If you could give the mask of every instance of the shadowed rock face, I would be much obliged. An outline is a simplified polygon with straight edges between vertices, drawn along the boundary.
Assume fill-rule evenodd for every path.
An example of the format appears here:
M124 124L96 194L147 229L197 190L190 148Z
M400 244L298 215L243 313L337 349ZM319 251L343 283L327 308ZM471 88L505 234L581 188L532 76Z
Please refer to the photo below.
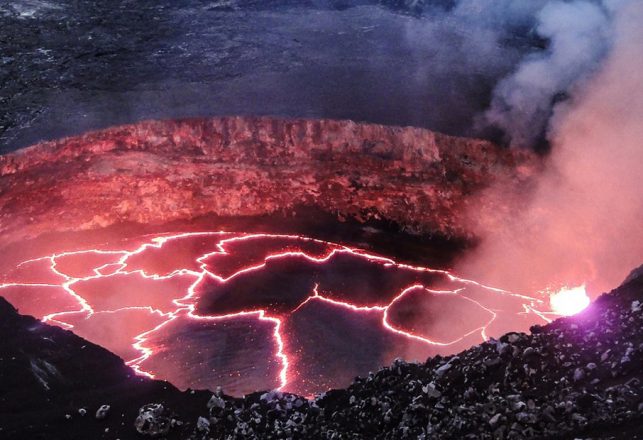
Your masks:
M151 401L157 401L172 409L175 417L187 420L195 419L209 398L209 392L181 392L167 382L155 381L137 376L116 355L65 330L44 324L29 316L20 315L9 303L0 297L0 437L4 439L60 439L105 438L107 432L115 438L128 439L139 438L132 426L139 407ZM103 419L95 415L102 404L111 408ZM168 438L186 438L181 429L175 429ZM186 431L193 428L185 426Z
M341 221L348 218L363 222L372 219L392 221L411 231L466 238L472 236L459 217L469 198L493 182L503 180L516 184L525 183L539 168L539 160L530 153L503 150L488 142L442 135L427 130L328 120L285 120L235 117L142 123L114 128L41 144L0 157L0 244L36 236L44 232L94 229L125 222L159 224L209 215L228 216L252 216L276 213L289 214L301 206L312 206L334 216Z

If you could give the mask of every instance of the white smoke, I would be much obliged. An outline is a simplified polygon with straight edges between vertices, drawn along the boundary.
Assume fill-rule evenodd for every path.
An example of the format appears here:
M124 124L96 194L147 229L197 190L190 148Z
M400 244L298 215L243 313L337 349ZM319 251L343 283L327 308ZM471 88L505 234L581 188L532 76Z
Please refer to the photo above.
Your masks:
M548 49L542 53L528 54L511 75L500 81L495 90L491 106L485 113L480 123L493 125L502 129L512 145L529 147L535 143L550 119L557 96L568 94L572 86L581 82L596 69L611 45L613 13L612 8L600 3L582 0L571 2L555 1L547 2L536 14L537 25L536 30L539 36L549 41Z
M575 81L568 90L571 99L554 107L549 133L552 149L546 169L530 199L520 198L507 202L507 188L491 188L489 198L513 206L512 215L499 219L479 219L480 212L473 212L483 241L479 249L460 264L460 271L507 288L533 290L542 289L552 283L572 285L587 283L591 294L595 295L618 284L632 268L643 262L643 25L643 2L637 0L605 1L601 8L584 2L558 3L542 10L540 26L555 35L551 58L547 60L527 61L510 80L515 90L502 96L527 96L535 88L546 95L558 81ZM581 64L587 66L601 50L609 53L593 75L576 71ZM517 78L527 75L534 79L525 83L526 92L519 92ZM570 54L570 67L567 71L563 54ZM584 18L584 23L578 24L576 13ZM568 15L555 15L554 10L564 11ZM545 79L539 80L538 70Z
M621 0L459 0L449 9L428 9L421 19L409 21L406 32L407 44L414 49L415 57L425 60L418 75L425 75L432 84L441 81L446 88L443 95L457 94L475 85L481 97L487 95L489 100L474 118L469 132L460 134L485 136L500 129L509 145L532 148L542 141L555 107L568 99L574 88L578 87L600 67L612 46L615 16L628 2ZM446 101L430 103L443 111L455 111L444 107L454 105ZM455 88L446 78L461 77ZM469 99L468 105L476 104Z

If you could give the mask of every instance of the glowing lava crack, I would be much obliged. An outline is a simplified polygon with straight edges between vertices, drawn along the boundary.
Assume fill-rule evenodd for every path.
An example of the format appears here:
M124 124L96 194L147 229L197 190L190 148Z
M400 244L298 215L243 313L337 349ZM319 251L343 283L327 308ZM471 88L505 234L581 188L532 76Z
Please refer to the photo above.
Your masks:
M139 373L166 379L183 388L213 388L220 385L230 393L242 394L261 389L278 388L307 395L347 384L355 375L362 375L400 357L419 359L430 355L456 352L487 338L547 320L544 300L491 288L443 271L403 264L353 248L301 236L215 232L194 232L144 237L115 246L107 244L98 249L67 251L23 262L4 278L0 293L23 312L64 327L121 355Z

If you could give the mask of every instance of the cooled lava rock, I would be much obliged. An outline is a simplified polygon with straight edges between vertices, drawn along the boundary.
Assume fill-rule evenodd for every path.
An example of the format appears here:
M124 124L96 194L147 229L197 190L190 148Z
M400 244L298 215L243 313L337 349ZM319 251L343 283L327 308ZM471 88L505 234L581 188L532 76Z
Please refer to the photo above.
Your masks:
M472 119L488 105L495 83L513 70L516 63L525 55L543 48L531 25L513 27L492 50L496 62L489 63L489 56L478 57L475 34L462 33L458 26L439 25L435 32L447 64L437 62L426 46L409 37L412 28L423 34L428 20L414 19L407 14L439 14L453 6L453 0L216 0L120 0L106 1L46 0L13 0L0 2L0 85L0 153L23 147L44 139L51 139L145 119L161 119L200 115L244 114L346 118L395 125L423 126L452 134L471 134Z

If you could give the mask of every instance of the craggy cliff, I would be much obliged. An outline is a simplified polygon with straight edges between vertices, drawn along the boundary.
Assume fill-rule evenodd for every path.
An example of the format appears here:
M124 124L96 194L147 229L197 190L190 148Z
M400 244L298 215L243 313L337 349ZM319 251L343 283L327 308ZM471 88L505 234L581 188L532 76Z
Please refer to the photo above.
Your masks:
M91 229L126 222L156 224L208 215L231 216L251 216L275 213L289 214L298 206L313 206L337 217L340 221L351 218L361 222L371 219L381 219L393 222L410 231L460 237L471 235L458 216L471 196L500 178L514 183L525 182L539 167L539 160L529 152L504 150L484 141L452 137L417 128L405 128L329 120L290 120L232 117L228 118L149 122L112 128L76 137L43 143L0 157L0 244L35 236L43 232Z

